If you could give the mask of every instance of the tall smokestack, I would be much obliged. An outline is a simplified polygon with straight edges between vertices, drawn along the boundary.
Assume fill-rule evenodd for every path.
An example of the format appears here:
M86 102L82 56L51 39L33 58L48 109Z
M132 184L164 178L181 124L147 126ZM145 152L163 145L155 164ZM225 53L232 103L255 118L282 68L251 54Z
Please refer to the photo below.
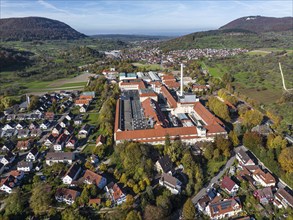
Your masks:
M181 62L181 81L180 92L180 96L183 96L183 65Z

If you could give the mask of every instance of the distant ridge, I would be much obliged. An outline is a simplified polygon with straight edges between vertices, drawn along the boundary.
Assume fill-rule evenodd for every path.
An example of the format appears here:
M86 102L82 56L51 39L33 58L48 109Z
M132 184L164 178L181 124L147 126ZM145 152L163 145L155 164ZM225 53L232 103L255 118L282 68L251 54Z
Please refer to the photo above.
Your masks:
M19 40L25 41L36 40L68 40L84 38L87 36L80 33L72 28L68 25L64 23L59 21L41 17L24 17L22 18L10 18L0 19L0 39L8 41Z
M293 17L276 18L274 17L252 16L247 16L232 21L225 25L219 28L220 30L237 29L241 30L245 30L258 33L267 32L277 32L293 30Z
M250 49L271 47L286 48L292 48L293 42L292 43L293 23L293 17L278 18L257 16L247 16L232 21L216 30L196 32L176 38L163 42L158 45L161 49L167 50L193 49L196 48L245 48Z

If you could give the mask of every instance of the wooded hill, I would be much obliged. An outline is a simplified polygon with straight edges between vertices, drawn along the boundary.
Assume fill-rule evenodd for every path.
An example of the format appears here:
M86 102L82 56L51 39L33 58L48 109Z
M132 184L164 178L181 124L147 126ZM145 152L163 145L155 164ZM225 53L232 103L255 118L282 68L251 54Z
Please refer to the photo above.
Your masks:
M269 18L258 16L251 16L249 17L239 18L221 27L220 29L216 30L197 32L163 42L158 45L165 50L189 49L198 48L245 48L249 49L262 48L292 48L293 46L292 38L293 30L293 17L281 18Z
M15 41L22 40L20 41L43 40L61 40L65 39L68 40L84 38L86 37L85 35L80 33L72 28L68 25L64 23L59 21L41 17L24 17L22 18L10 18L0 19L0 39L6 41Z

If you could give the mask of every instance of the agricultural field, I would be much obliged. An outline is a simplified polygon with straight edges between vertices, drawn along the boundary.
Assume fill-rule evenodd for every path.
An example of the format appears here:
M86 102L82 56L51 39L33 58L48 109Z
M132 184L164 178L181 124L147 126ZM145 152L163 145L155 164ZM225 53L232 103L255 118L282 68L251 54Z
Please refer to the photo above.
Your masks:
M160 70L162 69L161 65L157 64L150 64L136 63L132 63L132 65L141 69L145 69L143 70L148 71Z

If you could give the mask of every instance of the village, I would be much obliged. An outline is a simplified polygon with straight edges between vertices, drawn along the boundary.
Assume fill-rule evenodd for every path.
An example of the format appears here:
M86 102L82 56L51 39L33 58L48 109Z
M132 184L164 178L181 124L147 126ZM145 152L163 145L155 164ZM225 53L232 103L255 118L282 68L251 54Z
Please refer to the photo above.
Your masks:
M28 94L24 102L15 105L1 113L1 155L0 164L1 183L0 188L2 198L12 193L15 188L22 187L29 184L33 181L51 182L55 185L54 198L57 203L64 203L69 206L76 205L78 199L80 206L89 206L95 208L113 208L136 198L140 195L122 184L121 180L104 168L110 163L110 157L102 158L91 151L86 151L88 147L97 148L105 145L110 137L99 134L96 127L89 118L88 111L93 116L100 113L94 103L98 103L101 96L94 91L59 91L38 96L37 105L33 106L31 98ZM105 77L108 85L119 86L120 95L114 109L115 121L113 128L113 138L116 145L132 142L155 145L165 145L168 136L169 141L174 142L179 139L185 147L191 148L194 154L200 157L204 154L205 149L197 146L203 142L212 142L219 136L228 139L228 129L224 123L205 106L201 102L198 95L209 91L209 85L198 85L192 79L183 76L184 69L182 64L180 78L174 75L155 72L119 73L113 68L104 71L99 77ZM293 198L288 187L279 178L269 171L262 164L247 148L239 146L231 151L230 166L226 167L223 174L202 191L203 195L194 195L193 202L198 212L198 216L205 215L215 219L242 217L236 219L251 219L247 199L251 199L250 205L255 203L259 212L268 217L273 213L273 206L282 209L293 208ZM188 181L184 173L184 165L175 164L168 154L155 157L153 169L154 177L144 183L154 188L159 186L169 190L172 195L179 195L184 191ZM233 115L243 103L235 105L218 97L220 101L229 107L229 111ZM84 200L85 189L93 189ZM189 86L190 90L186 92L183 86Z

